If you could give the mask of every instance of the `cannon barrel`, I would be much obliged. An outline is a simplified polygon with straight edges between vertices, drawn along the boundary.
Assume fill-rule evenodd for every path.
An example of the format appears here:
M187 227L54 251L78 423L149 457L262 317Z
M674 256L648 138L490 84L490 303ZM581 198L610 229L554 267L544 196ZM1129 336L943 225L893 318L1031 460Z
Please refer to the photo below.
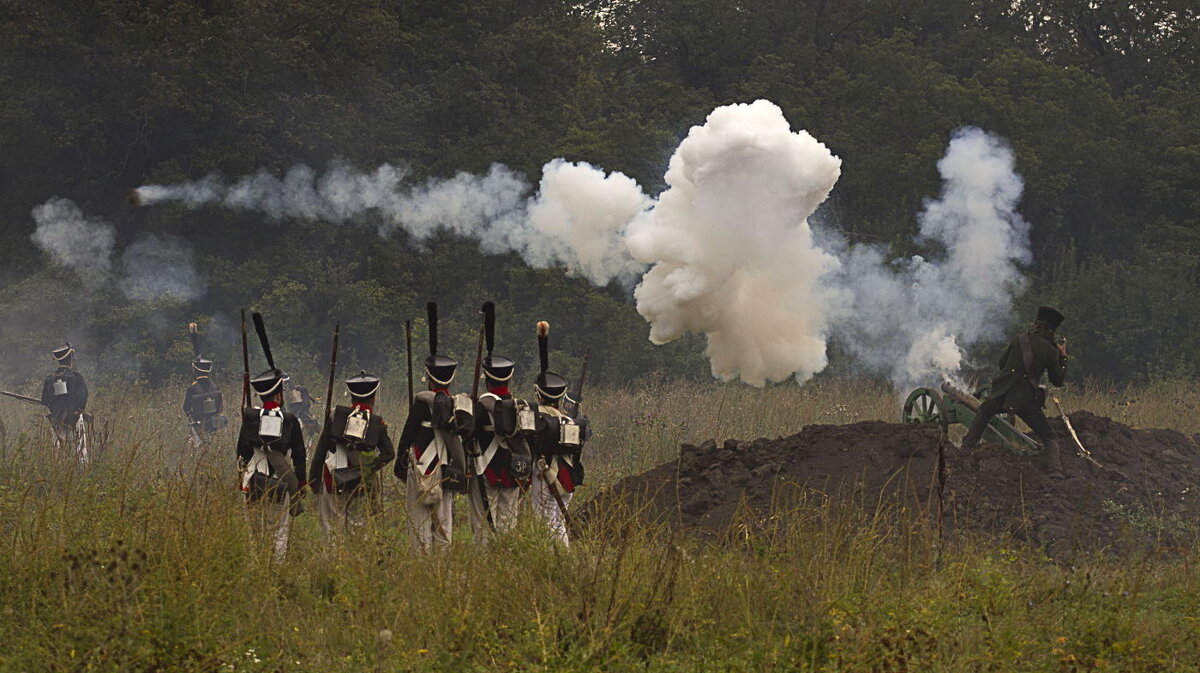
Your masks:
M970 409L973 412L978 412L982 402L974 396L960 389L949 381L944 381L940 387L943 392Z

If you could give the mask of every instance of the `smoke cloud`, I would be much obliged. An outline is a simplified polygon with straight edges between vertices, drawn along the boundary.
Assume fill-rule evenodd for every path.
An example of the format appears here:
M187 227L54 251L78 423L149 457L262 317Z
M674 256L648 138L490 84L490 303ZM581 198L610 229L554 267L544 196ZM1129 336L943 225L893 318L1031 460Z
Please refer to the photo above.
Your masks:
M110 275L112 264L112 255L115 243L115 230L110 224L97 219L86 218L78 207L72 201L54 196L45 203L34 208L32 213L37 227L31 237L37 246L50 256L53 261L74 271L87 286L95 287L105 282Z
M517 253L534 268L561 266L599 286L616 281L633 287L638 311L650 324L650 340L661 345L691 331L705 334L713 375L757 385L794 378L802 382L826 368L828 340L836 337L865 369L888 377L899 387L956 375L963 365L964 349L1000 338L998 316L1008 316L1013 297L1023 288L1021 265L1029 262L1028 224L1014 211L1022 190L1011 151L999 140L976 128L957 131L938 167L944 181L941 196L924 204L917 243L931 253L895 261L884 248L851 244L810 226L809 221L839 179L842 161L806 131L793 131L779 108L768 101L718 107L682 141L671 158L666 176L667 190L653 200L630 177L558 158L545 165L537 189L499 163L482 176L467 173L417 183L404 167L386 164L366 173L336 161L322 173L300 164L279 177L264 171L228 182L214 175L193 183L143 186L134 191L134 201L149 205L175 201L193 208L209 205L263 213L267 218L372 223L383 237L402 230L418 244L440 230L474 238L486 254ZM159 287L194 287L183 280Z
M206 283L196 269L193 249L184 239L151 234L127 247L121 254L119 268L114 270L116 239L115 227L101 219L85 217L79 207L68 199L55 197L32 209L36 227L31 239L55 262L72 270L88 288L93 290L112 282L130 301L145 302L167 297L183 301L190 301L202 297L207 289Z
M805 131L793 132L780 109L766 100L716 109L702 126L693 127L671 159L666 177L669 188L661 195L653 211L633 223L627 243L635 260L654 265L635 292L638 310L651 325L650 340L661 345L688 332L706 333L713 375L725 379L738 377L754 386L795 376L801 382L826 367L826 339L834 296L820 282L823 276L837 268L837 259L816 247L807 219L828 195L840 174L841 161Z
M887 375L898 388L957 376L963 364L964 349L1003 338L1004 317L1009 315L1013 299L1025 286L1020 266L1031 261L1028 224L1015 210L1024 185L1015 171L1013 152L1000 140L976 127L957 130L943 159L937 164L944 183L939 199L928 201L919 217L920 229L919 243L938 249L930 258L918 256L889 263L883 248L861 246L838 251L843 263L831 281L849 292L850 305L834 331L859 361L870 370Z
M191 301L202 297L207 289L206 283L195 268L194 253L190 245L180 238L150 235L127 247L121 257L122 276L116 285L132 301L151 301L166 297L182 301Z

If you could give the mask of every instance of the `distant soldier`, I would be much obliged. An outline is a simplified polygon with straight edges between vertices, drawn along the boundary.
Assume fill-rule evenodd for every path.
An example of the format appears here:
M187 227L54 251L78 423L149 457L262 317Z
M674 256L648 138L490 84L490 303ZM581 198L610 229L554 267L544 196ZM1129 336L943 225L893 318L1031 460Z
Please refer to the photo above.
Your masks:
M223 395L211 378L213 361L198 356L191 362L195 379L186 391L182 409L189 421L191 429L191 443L195 449L209 439L212 434L227 426L229 420L223 415Z
M532 469L531 453L522 431L536 431L536 413L525 401L513 398L509 386L514 374L515 364L510 358L493 355L495 321L494 304L484 303L486 354L482 366L487 391L476 400L474 415L476 426L470 459L474 461L475 482L469 488L472 529L479 539L486 540L490 532L506 533L517 524L521 491L528 487Z
M561 375L548 371L548 342L549 324L543 321L537 324L539 356L541 370L535 380L538 416L535 449L537 475L533 480L531 494L534 511L547 522L555 538L569 545L569 534L567 509L575 488L583 483L584 473L581 455L584 442L583 429L559 407L567 392L568 382Z
M291 376L284 374L285 394L287 409L297 416L303 428L306 444L321 431L321 424L312 414L311 410L314 400L306 387L299 383L290 384Z
M1044 372L1054 386L1063 386L1065 377L1067 361L1066 343L1056 343L1056 330L1065 318L1055 309L1043 306L1037 309L1036 320L1032 327L1008 345L1000 361L1000 374L992 381L988 397L983 403L962 443L962 449L972 449L977 445L992 418L1000 412L1013 412L1028 424L1043 445L1045 451L1048 477L1057 481L1064 478L1058 441L1043 411L1046 398L1045 388L1039 384Z
M194 380L187 390L183 404L183 411L188 419L190 428L189 443L193 448L198 448L210 438L211 434L225 427L229 421L223 414L223 396L211 378L213 363L201 355L199 330L197 323L191 322L188 326L193 353L192 367Z
M88 431L85 413L89 395L88 389L82 375L74 369L75 349L67 343L51 353L57 364L55 372L44 379L41 402L49 410L48 417L54 434L56 447L74 449L83 461L88 459Z
M406 505L412 542L415 548L428 552L435 544L444 548L452 542L453 494L466 492L465 457L462 441L473 429L471 421L473 405L467 395L451 396L449 389L458 365L457 360L438 354L437 327L437 305L428 303L430 353L425 362L425 374L429 388L415 396L400 439L400 446L407 456L395 462L395 475L406 482Z
M316 445L308 480L318 497L318 508L322 529L326 536L344 532L349 527L363 524L363 510L368 506L370 494L379 492L378 471L395 457L395 451L383 417L373 411L381 379L362 371L345 382L351 397L351 406L338 406L334 409L331 422L322 431Z
M282 409L282 372L273 368L251 380L251 385L262 401L262 406L244 409L237 445L237 453L242 471L242 489L248 504L248 514L252 526L260 536L270 535L273 542L275 558L280 561L286 554L292 514L299 514L300 476L305 474L306 456L301 427L296 416Z

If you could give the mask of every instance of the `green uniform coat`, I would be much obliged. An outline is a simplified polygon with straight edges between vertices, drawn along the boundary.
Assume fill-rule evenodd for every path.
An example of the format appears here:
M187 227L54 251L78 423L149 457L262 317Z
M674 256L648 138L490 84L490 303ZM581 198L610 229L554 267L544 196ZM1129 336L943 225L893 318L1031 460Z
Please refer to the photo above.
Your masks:
M1003 398L1003 408L1014 411L1022 410L1035 402L1035 391L1026 374L1025 366L1019 337L1009 344L1001 358L999 375L992 381L989 398ZM1051 384L1061 387L1064 383L1067 359L1060 352L1055 344L1053 332L1042 327L1034 327L1027 332L1033 357L1033 380L1040 381L1043 373L1047 374Z

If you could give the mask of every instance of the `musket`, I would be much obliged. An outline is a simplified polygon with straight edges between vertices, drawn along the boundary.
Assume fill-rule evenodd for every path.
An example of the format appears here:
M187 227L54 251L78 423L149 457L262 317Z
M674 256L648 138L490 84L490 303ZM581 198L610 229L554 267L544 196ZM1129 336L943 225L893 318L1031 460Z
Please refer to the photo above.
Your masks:
M36 398L15 393L7 391L0 391L0 395L4 395L10 397L32 404L40 406L45 406L41 400Z
M412 320L406 320L405 331L406 329L406 345L407 367L408 401L409 407L411 408L414 398L413 362L412 357Z
M489 311L494 311L494 307L490 302L486 302L479 314L483 316L479 329L477 349L471 395L472 402L477 401L479 396L479 386L485 339L489 320L494 320L494 313L489 319ZM476 464L475 457L469 455L467 478L476 483L487 522L492 531L495 532L495 524L491 512L485 484L486 480L483 474L473 475L473 470ZM475 440L473 436L466 441L473 443ZM489 358L491 355L491 345L489 341ZM480 446L475 448L480 451Z
M250 380L249 369L248 346L248 333L246 323L245 308L241 309L241 331L243 370L242 399L242 409L250 407Z
M332 417L334 380L335 379L340 330L340 321L335 321L335 327L333 337L331 359L327 389L327 396L325 402L325 426L328 427Z
M590 356L590 347L586 349L582 359L580 371L571 395L571 418L578 416L582 400L582 393L587 373Z

